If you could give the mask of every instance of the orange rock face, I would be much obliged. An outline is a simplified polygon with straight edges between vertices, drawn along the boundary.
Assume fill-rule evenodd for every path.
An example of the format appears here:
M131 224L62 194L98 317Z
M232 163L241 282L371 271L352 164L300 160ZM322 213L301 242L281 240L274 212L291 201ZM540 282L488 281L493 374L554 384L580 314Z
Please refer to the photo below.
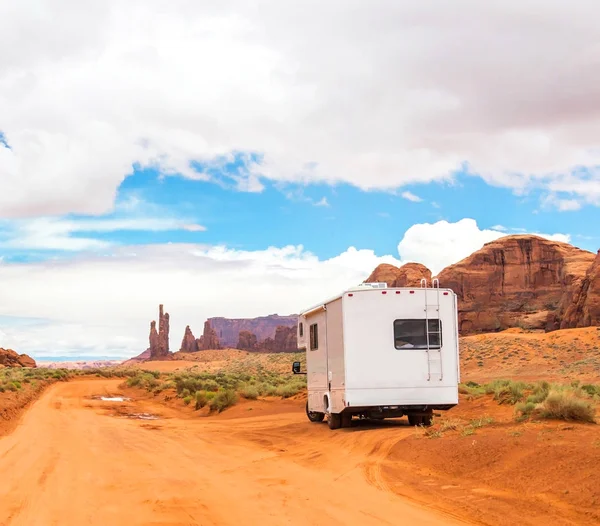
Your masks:
M567 244L548 240L535 236L508 236L490 243L463 260L444 269L439 275L440 286L450 288L457 293L459 300L460 333L489 332L515 327L551 330L559 328L565 301L580 285L587 270L595 259L593 254Z
M184 336L181 344L180 351L183 352L194 352L198 351L198 343L191 330L189 324L185 330Z
M366 283L381 282L386 282L391 287L413 287L420 286L422 277L428 280L428 287L431 281L431 271L423 265L418 263L408 263L398 267L388 264L380 264L365 281Z
M513 327L550 330L573 327L582 327L600 324L600 256L565 243L551 241L537 236L517 235L503 237L486 245L463 260L446 268L437 276L441 287L451 288L458 296L459 321L461 334L498 331ZM422 265L411 263L399 268L385 264L378 266L366 282L384 281L390 286L419 286L421 278L426 278L431 287L431 272Z
M0 365L6 367L19 367L36 368L37 366L35 360L25 354L19 354L11 349L6 349L0 348Z
M600 250L599 250L594 261L586 273L579 286L573 295L573 299L567 307L564 317L561 321L560 328L576 328L596 325L600 325Z
M164 312L162 303L159 307L159 331L156 330L156 322L152 320L150 328L149 341L150 360L161 360L168 359L173 355L169 350L169 314Z
M198 350L213 350L221 348L221 344L216 332L208 319L204 324L204 329L203 334L197 341L197 346Z

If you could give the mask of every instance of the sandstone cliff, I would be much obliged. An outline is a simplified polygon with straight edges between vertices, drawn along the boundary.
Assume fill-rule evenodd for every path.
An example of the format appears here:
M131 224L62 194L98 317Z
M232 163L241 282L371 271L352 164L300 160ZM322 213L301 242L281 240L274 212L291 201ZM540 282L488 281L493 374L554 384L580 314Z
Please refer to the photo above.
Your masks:
M422 264L416 263L408 263L398 267L388 264L380 264L365 281L366 283L379 282L386 282L391 287L415 287L420 286L421 279L426 278L429 284L432 276L430 270Z
M564 316L560 323L560 328L576 328L596 325L600 325L600 250L599 250L592 264L587 271L585 276L572 295L572 301L566 307Z
M298 352L297 343L297 330L296 326L291 327L283 326L277 326L274 337L268 337L258 343L257 347L260 352Z
M285 316L281 316L274 314L255 318L239 319L234 319L219 317L209 318L208 321L214 330L219 341L222 347L229 348L235 347L238 343L239 339L239 335L241 331L248 331L256 335L258 342L269 337L273 338L276 330L278 326L296 327L297 323L297 315Z
M6 349L0 348L0 366L5 367L30 368L35 368L37 367L36 363L34 359L25 354L19 354L11 349Z
M529 235L514 235L504 237L486 244L480 249L461 261L442 270L437 277L441 287L451 288L458 295L459 325L461 334L498 331L513 327L550 330L567 327L579 327L599 323L599 258L592 253L567 244ZM391 286L419 286L420 277L428 277L429 287L431 282L423 268L408 268L401 274L403 268L414 264L408 264L398 268L388 265L379 266L366 281L385 281Z

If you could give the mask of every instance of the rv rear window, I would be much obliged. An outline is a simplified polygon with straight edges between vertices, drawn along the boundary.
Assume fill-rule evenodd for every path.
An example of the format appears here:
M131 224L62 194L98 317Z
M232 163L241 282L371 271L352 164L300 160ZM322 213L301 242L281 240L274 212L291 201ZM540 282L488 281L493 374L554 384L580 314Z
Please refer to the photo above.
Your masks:
M303 324L301 321L299 324L299 336L302 337L303 337Z
M310 325L310 350L314 350L318 349L318 326L316 323Z
M394 321L394 343L396 349L427 349L426 319L401 319ZM429 349L439 349L442 343L441 338L442 324L440 319L428 319L429 339Z

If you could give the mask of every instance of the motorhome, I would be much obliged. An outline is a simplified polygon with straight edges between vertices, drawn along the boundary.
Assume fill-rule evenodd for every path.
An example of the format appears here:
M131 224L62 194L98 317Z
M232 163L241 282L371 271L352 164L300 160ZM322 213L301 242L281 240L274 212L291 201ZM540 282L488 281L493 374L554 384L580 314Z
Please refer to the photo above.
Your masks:
M452 290L439 287L439 281L435 278L429 287L427 280L422 280L420 287L389 287L384 283L363 283L300 313L297 326L298 348L306 352L306 371L301 371L301 362L293 362L293 373L307 375L308 398L305 412L311 422L321 422L326 419L331 429L349 427L353 417L373 419L396 418L407 415L410 425L431 425L434 411L449 409L458 404L458 385L460 380L457 297Z

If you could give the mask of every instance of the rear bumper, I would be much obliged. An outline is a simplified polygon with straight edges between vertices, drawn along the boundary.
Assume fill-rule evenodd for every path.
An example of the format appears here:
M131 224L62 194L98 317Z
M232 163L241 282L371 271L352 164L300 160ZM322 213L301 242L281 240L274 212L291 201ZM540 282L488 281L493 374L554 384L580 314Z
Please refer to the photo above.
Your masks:
M447 409L458 404L458 386L429 386L425 387L385 388L374 388L346 389L344 395L344 407L354 407L367 408L371 407L392 406L406 407L419 406L435 409Z

